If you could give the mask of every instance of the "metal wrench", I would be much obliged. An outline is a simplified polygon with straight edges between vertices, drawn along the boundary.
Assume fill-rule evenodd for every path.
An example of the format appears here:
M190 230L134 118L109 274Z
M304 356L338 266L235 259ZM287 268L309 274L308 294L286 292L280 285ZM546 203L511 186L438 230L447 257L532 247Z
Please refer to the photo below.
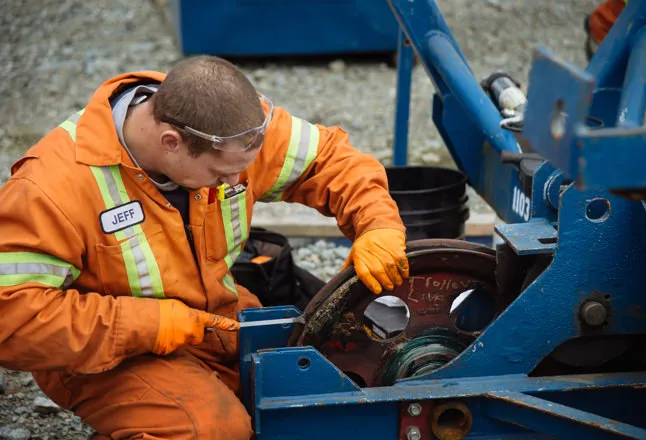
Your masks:
M305 319L304 315L297 316L299 317L285 318L271 319L265 320L244 322L240 322L240 328L256 327L268 325L274 325L297 324L305 324ZM204 329L208 332L212 332L217 329L211 328Z

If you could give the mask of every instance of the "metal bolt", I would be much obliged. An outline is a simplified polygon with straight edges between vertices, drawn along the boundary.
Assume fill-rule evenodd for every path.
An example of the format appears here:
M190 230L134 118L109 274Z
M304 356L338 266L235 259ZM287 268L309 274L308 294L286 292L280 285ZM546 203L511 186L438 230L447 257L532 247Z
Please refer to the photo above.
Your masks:
M197 194L194 196L195 200L199 201L201 199L201 195L199 194Z
M409 426L407 429L407 440L421 440L422 438L421 433L418 427L414 426Z
M595 301L587 301L581 308L581 317L585 323L591 326L600 326L606 321L608 313L606 307L599 302Z
M143 180L144 179L144 175L140 173L140 174L137 175L137 179L139 180Z
M418 403L411 403L408 408L408 412L410 416L416 417L420 415L422 411L422 406Z

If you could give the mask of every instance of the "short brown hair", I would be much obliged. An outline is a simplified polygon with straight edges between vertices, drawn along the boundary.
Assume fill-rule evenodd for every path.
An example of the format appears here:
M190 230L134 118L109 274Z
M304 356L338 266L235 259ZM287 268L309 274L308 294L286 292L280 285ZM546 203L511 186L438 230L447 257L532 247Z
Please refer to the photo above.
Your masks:
M183 60L170 70L153 99L153 116L156 122L161 122L165 119L172 119L200 131L219 136L231 136L262 124L265 116L256 89L243 72L230 62L215 56L197 56ZM176 127L187 142L191 154L197 156L212 149L212 143Z

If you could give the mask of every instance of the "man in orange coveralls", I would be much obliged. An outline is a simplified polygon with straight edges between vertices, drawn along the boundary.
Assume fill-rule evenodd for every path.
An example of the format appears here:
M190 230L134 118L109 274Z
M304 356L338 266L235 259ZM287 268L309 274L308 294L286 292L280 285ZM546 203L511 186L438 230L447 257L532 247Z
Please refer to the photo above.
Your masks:
M586 56L591 59L598 47L603 41L625 7L627 0L606 0L595 9L585 20L585 30L587 35L586 48Z
M408 275L404 229L396 205L388 194L385 170L374 158L353 148L343 129L312 124L289 114L258 93L242 72L227 61L212 56L185 59L166 74L149 71L128 73L109 80L98 88L85 108L61 123L12 166L12 177L0 190L0 365L11 369L32 371L40 387L58 404L73 411L97 431L99 439L247 439L253 435L249 417L238 397L236 311L260 305L258 299L234 281L229 270L247 238L255 201L284 201L302 203L336 218L344 234L354 242L349 258L362 281L375 293L398 286Z

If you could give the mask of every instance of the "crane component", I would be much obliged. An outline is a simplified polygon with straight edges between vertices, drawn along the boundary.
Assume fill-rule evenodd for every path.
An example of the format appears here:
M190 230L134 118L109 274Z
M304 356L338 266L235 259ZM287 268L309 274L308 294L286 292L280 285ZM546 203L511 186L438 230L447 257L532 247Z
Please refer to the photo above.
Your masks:
M450 439L527 438L646 439L646 300L640 274L646 262L646 185L644 170L646 91L645 87L646 1L630 1L586 69L576 68L542 47L535 51L526 103L512 79L498 73L481 82L475 78L434 0L388 0L401 29L395 142L406 139L408 102L413 53L420 61L437 89L433 99L433 120L456 163L471 185L506 222L495 226L502 243L491 249L457 240L420 240L407 243L412 277L391 292L376 296L363 287L350 267L325 285L303 312L289 305L240 312L242 323L264 322L240 328L240 369L245 403L252 415L257 438L360 439Z

